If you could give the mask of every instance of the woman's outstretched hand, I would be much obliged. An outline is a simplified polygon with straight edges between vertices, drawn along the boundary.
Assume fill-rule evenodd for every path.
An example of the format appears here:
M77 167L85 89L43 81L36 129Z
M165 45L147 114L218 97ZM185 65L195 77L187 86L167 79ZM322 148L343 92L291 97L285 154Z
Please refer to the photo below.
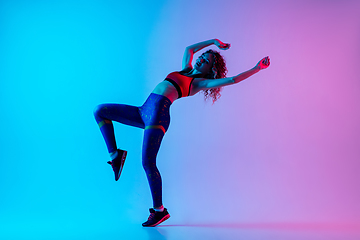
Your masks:
M230 48L230 44L228 43L224 43L217 39L215 39L214 43L218 48L222 50L226 50Z
M258 70L267 69L265 68L269 67L270 63L270 59L268 56L266 57L261 60L260 60L256 66L256 68L260 69Z

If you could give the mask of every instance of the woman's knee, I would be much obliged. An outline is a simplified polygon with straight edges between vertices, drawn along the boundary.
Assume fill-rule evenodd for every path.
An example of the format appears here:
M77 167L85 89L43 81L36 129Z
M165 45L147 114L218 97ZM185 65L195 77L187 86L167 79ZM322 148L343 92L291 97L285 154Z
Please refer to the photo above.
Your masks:
M157 170L156 162L154 161L149 160L145 159L142 162L143 169L147 172L152 172Z
M94 108L93 113L96 119L98 120L98 118L101 118L101 113L106 107L106 105L105 104L102 104L98 105Z

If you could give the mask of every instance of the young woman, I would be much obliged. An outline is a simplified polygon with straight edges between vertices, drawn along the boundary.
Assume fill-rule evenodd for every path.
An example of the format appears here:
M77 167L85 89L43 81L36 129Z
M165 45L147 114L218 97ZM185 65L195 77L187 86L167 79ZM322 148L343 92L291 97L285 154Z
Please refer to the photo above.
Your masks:
M233 77L226 78L227 71L224 59L217 51L209 50L202 54L196 61L194 68L192 65L193 55L200 50L213 44L223 51L229 49L230 45L222 42L217 39L213 39L192 45L186 48L183 58L182 66L183 70L179 72L172 72L165 79L157 85L143 105L138 107L120 104L102 104L97 107L94 112L95 118L106 143L110 155L111 161L108 162L112 167L115 174L115 181L119 179L123 167L127 152L124 150L117 149L112 121L115 121L144 129L144 135L142 153L142 163L149 183L153 201L153 208L150 209L150 215L147 221L141 225L148 227L156 226L170 217L167 209L163 207L162 198L162 182L161 177L156 165L156 157L163 137L169 126L170 121L169 110L171 104L176 100L180 98L194 95L200 91L204 91L205 99L210 98L215 102L220 96L221 87L237 83L266 68L270 65L270 61L269 57L263 58L254 68Z

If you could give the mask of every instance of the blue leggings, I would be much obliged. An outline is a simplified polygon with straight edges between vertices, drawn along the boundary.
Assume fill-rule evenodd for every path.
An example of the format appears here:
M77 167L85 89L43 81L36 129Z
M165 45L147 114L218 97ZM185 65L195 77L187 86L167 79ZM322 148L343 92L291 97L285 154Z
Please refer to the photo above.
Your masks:
M136 107L128 105L118 104L101 104L95 109L94 114L96 120L99 126L109 152L116 151L117 148L112 121L116 121L128 125L145 129L144 134L142 152L142 164L147 176L150 187L153 200L153 206L156 208L162 206L162 183L161 176L156 165L156 157L163 137L169 126L170 121L169 108L171 104L170 100L164 96L152 93L141 107Z

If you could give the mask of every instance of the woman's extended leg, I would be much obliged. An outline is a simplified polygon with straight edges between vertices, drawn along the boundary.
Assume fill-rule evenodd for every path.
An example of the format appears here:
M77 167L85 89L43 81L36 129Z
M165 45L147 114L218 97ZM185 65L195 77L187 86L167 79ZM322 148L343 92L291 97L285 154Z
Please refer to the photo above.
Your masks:
M153 200L153 205L155 209L162 207L162 183L160 174L156 165L156 160L157 154L159 150L162 139L169 126L170 122L169 107L170 109L171 101L163 96L155 94L151 94L140 109L140 113L145 124L145 128L144 135L142 151L142 163L147 176L150 187Z

